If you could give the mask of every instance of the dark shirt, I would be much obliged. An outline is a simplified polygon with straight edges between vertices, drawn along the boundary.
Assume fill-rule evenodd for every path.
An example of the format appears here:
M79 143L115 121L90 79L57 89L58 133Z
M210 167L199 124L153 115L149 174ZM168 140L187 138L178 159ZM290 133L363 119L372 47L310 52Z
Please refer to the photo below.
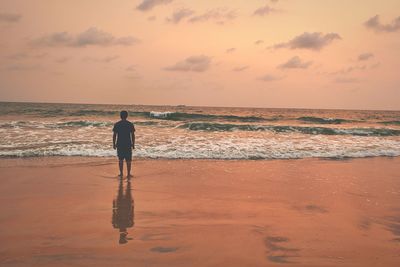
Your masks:
M113 132L117 133L117 141L116 146L120 148L128 148L132 146L132 142L131 137L132 132L136 132L134 126L130 121L126 120L121 120L115 124L113 128Z

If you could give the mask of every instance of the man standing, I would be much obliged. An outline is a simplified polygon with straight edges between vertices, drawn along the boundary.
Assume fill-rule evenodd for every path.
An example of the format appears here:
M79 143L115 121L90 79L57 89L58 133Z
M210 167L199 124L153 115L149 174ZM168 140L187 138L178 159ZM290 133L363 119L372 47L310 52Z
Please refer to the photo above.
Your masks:
M116 123L113 128L113 148L117 149L117 153L119 160L119 167L120 173L119 175L122 179L123 175L123 162L125 158L127 166L127 177L130 178L131 176L131 171L132 151L135 147L135 130L134 126L131 122L127 120L128 115L127 111L124 110L120 112L120 116L121 120Z

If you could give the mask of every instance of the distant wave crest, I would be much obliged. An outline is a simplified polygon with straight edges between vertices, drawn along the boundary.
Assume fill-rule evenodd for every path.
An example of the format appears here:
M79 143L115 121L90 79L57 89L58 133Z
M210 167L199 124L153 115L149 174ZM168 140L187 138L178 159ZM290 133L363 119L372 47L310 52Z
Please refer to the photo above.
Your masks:
M235 121L250 122L269 121L273 121L278 119L276 118L266 118L254 116L245 116L227 115L205 114L194 113L172 112L158 112L152 111L149 115L153 118L160 119L177 121L192 120L216 120Z
M349 123L354 121L344 119L334 118L324 118L316 117L307 116L303 117L300 117L296 119L298 120L311 123L322 124L334 124Z

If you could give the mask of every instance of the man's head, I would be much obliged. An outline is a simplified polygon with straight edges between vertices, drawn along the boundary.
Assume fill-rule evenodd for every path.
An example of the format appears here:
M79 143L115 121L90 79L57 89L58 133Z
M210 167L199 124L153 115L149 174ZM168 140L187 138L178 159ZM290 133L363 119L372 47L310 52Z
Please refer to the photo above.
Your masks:
M124 110L120 112L120 118L123 120L127 119L128 115L128 112Z

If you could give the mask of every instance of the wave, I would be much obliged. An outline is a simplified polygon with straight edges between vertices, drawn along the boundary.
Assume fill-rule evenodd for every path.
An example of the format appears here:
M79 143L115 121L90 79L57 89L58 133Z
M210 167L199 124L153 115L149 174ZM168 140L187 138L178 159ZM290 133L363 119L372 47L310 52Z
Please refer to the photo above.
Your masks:
M327 158L331 159L354 158L385 156L391 157L400 156L400 141L392 140L383 140L377 137L354 141L354 139L344 137L345 147L341 143L321 135L319 138L310 138L305 142L299 142L295 139L265 138L235 138L209 139L206 143L202 138L190 138L186 140L182 140L182 138L171 138L169 142L161 145L156 143L138 144L137 149L133 151L134 157L139 158L187 159L242 159L246 160L316 158ZM110 146L110 142L78 141L71 141L59 141L50 143L45 141L34 144L17 144L8 147L0 146L0 157L32 157L55 156L80 156L103 157L116 157L116 152Z
M59 127L109 127L113 125L114 124L110 122L106 122L88 121L70 121L66 122L58 123L54 126Z
M193 113L171 112L161 112L151 111L149 114L150 117L158 119L170 120L174 121L197 120L217 120L234 121L251 122L270 121L274 121L279 119L277 118L266 118L254 116L244 116L228 115L206 114Z
M399 120L396 120L392 121L387 121L379 122L379 123L387 125L400 125L400 121Z
M75 110L55 108L48 108L44 109L38 108L26 108L21 110L13 111L14 114L37 115L41 117L57 117L62 116L67 117L71 116L72 117L92 116L96 116L111 117L109 116L119 117L120 110L109 110L87 109ZM138 112L129 112L129 116L140 117L150 117L150 112L136 111ZM8 114L7 112L4 114Z
M194 131L222 131L220 132L229 131L269 131L279 133L299 133L317 135L343 135L366 136L400 136L400 130L391 129L383 128L359 128L341 129L337 128L317 127L288 126L262 125L231 124L211 123L207 123L195 122L193 123L186 123L177 127L181 128L186 129Z
M335 124L348 123L355 122L351 120L350 120L334 118L324 118L308 116L303 116L305 117L300 117L296 119L298 120L311 123L322 124Z
M80 120L78 121L56 122L49 122L27 121L16 121L10 122L0 123L0 129L15 128L60 128L83 127L112 127L114 124L114 122L94 121ZM159 125L159 123L155 121L138 121L133 124L144 126L150 126Z

